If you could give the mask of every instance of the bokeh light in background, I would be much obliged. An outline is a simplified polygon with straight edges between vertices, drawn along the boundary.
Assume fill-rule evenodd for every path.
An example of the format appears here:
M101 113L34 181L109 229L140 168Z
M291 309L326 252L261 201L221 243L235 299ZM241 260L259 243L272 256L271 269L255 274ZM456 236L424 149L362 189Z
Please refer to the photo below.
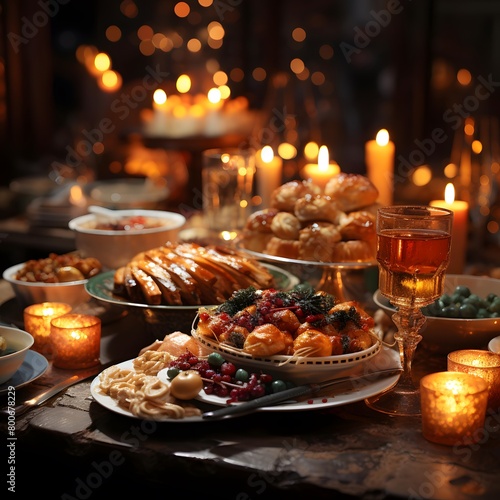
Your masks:
M236 6L225 6L226 10L221 14L219 10L221 7L208 0L190 4L186 2L167 3L162 10L165 14L169 14L168 7L172 5L170 15L177 18L178 22L167 28L160 28L157 18L152 24L146 23L140 24L136 29L135 35L137 39L136 49L143 57L154 57L158 53L174 53L177 49L183 54L175 57L185 61L184 65L189 65L189 59L186 53L207 55L208 51L216 52L223 47L227 28L239 18L240 13ZM317 88L325 85L327 78L324 72L317 69L313 71L302 57L292 57L289 62L289 67L299 81L308 81ZM117 23L116 19L110 18L109 26L106 26L104 34L107 40L117 45L121 42L126 43L129 51L133 40L130 34L125 32L125 27ZM215 70L207 67L207 71L214 73L214 82L217 86L228 85L229 93L233 93L230 82L239 83L244 82L245 74L242 68L235 66L224 69L226 81L221 80ZM132 0L124 0L120 5L120 11L127 19L142 19L146 11L144 6ZM307 31L302 25L289 28L290 41L296 44L298 51L307 41ZM248 76L257 84L265 84L269 75L264 67L258 66L248 69ZM326 60L331 59L334 53L333 46L323 43L317 50L318 58ZM196 24L197 36L187 36L184 23ZM327 93L327 88L332 89L331 85L326 85L322 93ZM177 76L170 65L173 79ZM222 22L212 17L223 17ZM194 60L193 65L198 66L200 62ZM118 69L114 68L115 73L119 73ZM168 24L168 16L164 21ZM88 67L90 72L94 68Z
M427 185L431 181L433 176L432 171L428 165L424 165L417 167L413 173L412 178L413 183L417 186L421 187Z
M359 49L348 62L341 42L353 43L354 27L361 29L366 23L353 4L346 2L332 3L313 0L307 5L294 1L286 2L286 8L275 7L274 3L261 1L216 2L212 0L147 2L124 0L104 4L92 1L86 4L89 18L97 20L90 26L87 22L86 36L80 36L77 28L60 30L59 37L68 49L71 42L75 45L73 56L86 70L97 88L110 97L96 99L95 109L103 111L115 99L139 85L148 68L156 68L168 75L156 84L166 92L173 110L179 93L187 106L174 108L177 115L201 117L211 88L217 89L225 106L237 108L244 98L248 109L262 109L266 104L272 79L278 71L286 71L291 77L290 84L300 92L294 103L295 126L284 132L280 156L287 158L305 157L304 146L309 140L327 144L343 168L360 171L364 169L362 150L364 142L383 126L387 126L396 138L406 133L412 140L425 137L425 131L419 134L404 127L395 128L390 122L401 110L391 101L395 89L398 51L408 47L407 43L401 48L394 48L392 30L404 26L403 17L394 18L389 29L384 30L365 47ZM477 72L465 56L459 63L452 59L456 55L442 51L432 59L429 91L437 103L441 96L450 95L441 102L448 107L475 88ZM153 116L153 87L146 96L139 95L137 110L131 108L131 116ZM457 177L446 165L454 162L445 156L439 164L432 158L427 159L434 176ZM468 137L474 137L474 120L464 119L460 126ZM303 136L299 126L309 114L311 134ZM474 154L482 154L483 141L475 137L471 147ZM191 79L191 86L181 85L181 77ZM421 173L413 178L422 183L426 177ZM91 96L87 89L78 95ZM442 126L442 112L437 116ZM410 141L409 151L416 146ZM62 24L62 17L53 20ZM413 107L406 115L416 112ZM452 149L448 143L441 147ZM404 156L404 142L400 152ZM89 105L86 114L93 110Z
M301 163L317 161L319 144L326 144L343 171L365 172L364 144L379 130L387 127L396 146L396 166L412 163L399 177L397 194L415 202L442 197L444 183L450 181L460 188L462 159L452 152L457 137L467 144L472 168L487 165L477 178L476 212L489 220L485 226L490 234L497 233L499 211L491 201L500 175L498 157L487 161L492 150L490 140L482 134L479 113L499 116L500 93L494 92L484 100L475 94L479 81L491 73L493 82L500 79L491 64L497 51L491 39L493 17L480 12L468 17L441 1L440 8L430 11L428 2L408 2L398 15L363 47L356 47L355 35L364 30L372 12L382 7L374 1L363 4L368 7L364 13L358 2L321 0L276 2L267 0L182 0L112 0L106 1L67 2L51 20L50 55L46 60L54 65L53 81L46 85L52 93L46 104L54 114L54 133L46 141L31 140L13 156L20 168L35 169L31 161L54 156L66 160L68 144L84 158L77 170L79 176L170 175L174 163L185 178L186 166L197 154L187 150L182 158L153 152L160 139L172 144L191 137L210 140L228 135L225 125L241 120L236 138L243 136L258 148L272 142L273 152L283 160L283 171L288 178L297 174ZM22 116L35 116L42 99L25 95L19 107ZM435 141L427 154L418 144L428 145L435 129L442 129L446 142ZM83 150L76 145L85 137L82 130L99 139ZM100 134L100 123L111 118L113 132ZM287 76L281 89L275 80L280 73ZM0 116L6 116L9 103L2 102ZM356 49L346 57L346 42ZM31 125L51 123L38 117ZM42 143L43 156L33 146ZM143 144L128 144L139 137ZM282 89L285 96L281 102L277 96ZM277 113L283 116L281 123L275 120Z
M176 88L178 92L182 93L186 93L190 91L191 87L191 79L188 75L184 74L179 76L176 82Z

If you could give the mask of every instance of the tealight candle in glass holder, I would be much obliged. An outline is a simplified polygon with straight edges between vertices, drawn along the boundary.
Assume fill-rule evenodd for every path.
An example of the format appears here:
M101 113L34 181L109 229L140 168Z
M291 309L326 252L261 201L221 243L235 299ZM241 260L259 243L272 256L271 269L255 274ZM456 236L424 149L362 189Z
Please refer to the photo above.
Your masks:
M51 323L51 328L50 341L52 349L52 361L54 366L65 369L79 369L97 365L100 361L101 320L95 316L80 314L67 314L65 316L53 319Z
M477 441L482 435L480 431L484 425L488 395L488 385L485 380L477 376L459 372L448 371L429 374L423 377L420 382L422 425L423 434L426 439L436 443L448 445L455 445L459 443L468 443Z
M500 355L489 351L469 349L471 350L460 350L449 353L447 359L447 367L448 371L456 371L476 375L484 379L488 385L488 408L495 412L500 412Z
M34 337L34 341L33 350L43 354L50 354L51 350L50 345L51 320L55 318L70 313L72 309L71 305L65 303L55 302L44 302L30 305L26 307L23 312L24 325L24 329Z

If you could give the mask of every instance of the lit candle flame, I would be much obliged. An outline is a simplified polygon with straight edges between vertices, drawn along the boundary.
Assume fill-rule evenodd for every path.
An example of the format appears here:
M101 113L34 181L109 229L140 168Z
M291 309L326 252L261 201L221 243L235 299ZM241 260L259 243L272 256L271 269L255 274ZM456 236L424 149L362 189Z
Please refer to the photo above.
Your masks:
M453 203L455 199L455 191L454 187L452 183L448 183L445 189L445 193L444 197L447 204L453 204Z
M386 129L382 129L377 133L376 138L376 142L378 146L386 146L389 142L389 134L387 130Z
M325 172L328 170L329 162L329 155L328 148L325 146L321 146L319 150L318 157L318 170Z
M74 185L70 187L69 200L72 205L79 206L83 206L85 203L85 197L83 193L82 188L77 184Z
M267 145L262 148L261 154L261 158L264 163L270 163L272 162L274 158L274 154L273 150L271 146Z

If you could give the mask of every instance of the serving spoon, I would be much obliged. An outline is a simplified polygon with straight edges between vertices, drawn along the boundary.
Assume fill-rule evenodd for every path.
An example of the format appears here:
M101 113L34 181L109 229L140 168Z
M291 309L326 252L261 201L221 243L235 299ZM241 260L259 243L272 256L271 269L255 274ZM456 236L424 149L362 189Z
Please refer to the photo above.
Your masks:
M116 223L117 219L116 211L101 206L93 205L88 206L88 212L93 214L101 218L101 220L105 219L107 221L111 223Z

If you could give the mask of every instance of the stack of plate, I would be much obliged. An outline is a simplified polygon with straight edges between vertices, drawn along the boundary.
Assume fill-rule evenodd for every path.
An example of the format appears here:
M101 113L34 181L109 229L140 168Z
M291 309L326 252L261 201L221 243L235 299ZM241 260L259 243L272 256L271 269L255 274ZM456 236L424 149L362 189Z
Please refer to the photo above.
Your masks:
M26 208L26 216L31 226L56 227L67 228L70 220L87 212L87 204L80 190L78 192L81 196L72 200L72 188L75 184L66 184L59 187L46 196L34 199Z

